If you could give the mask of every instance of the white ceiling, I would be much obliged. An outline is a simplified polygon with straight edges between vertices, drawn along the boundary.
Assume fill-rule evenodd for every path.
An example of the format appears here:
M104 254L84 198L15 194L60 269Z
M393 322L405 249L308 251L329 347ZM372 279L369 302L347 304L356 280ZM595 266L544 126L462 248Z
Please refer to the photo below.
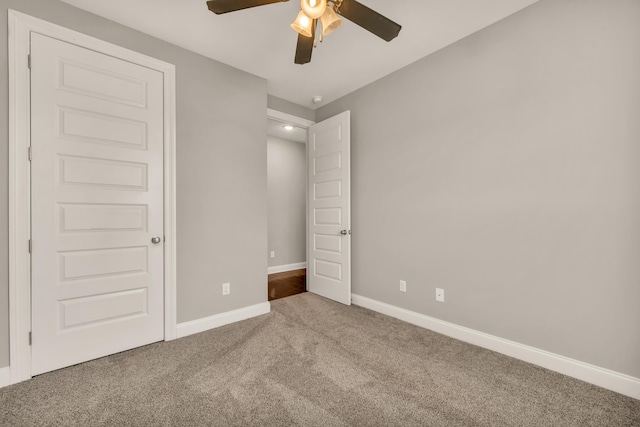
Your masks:
M294 130L288 130L284 129L284 125L289 123L282 122L269 118L267 121L267 134L281 139L288 140L296 142L305 143L307 142L307 129L299 127L294 125Z
M314 49L311 63L304 65L293 64L297 35L290 27L300 8L298 0L257 7L218 16L208 11L205 0L61 0L70 4L182 47L267 79L269 94L315 109L380 78L483 28L537 1L533 0L358 0L362 3L402 25L402 30L397 38L388 43L345 19L343 25ZM311 97L321 95L324 99L321 104L312 104Z

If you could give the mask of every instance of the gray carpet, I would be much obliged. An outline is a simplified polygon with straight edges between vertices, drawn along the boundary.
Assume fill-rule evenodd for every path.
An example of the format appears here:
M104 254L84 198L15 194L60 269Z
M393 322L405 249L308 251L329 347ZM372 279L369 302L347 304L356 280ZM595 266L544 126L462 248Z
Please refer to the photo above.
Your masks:
M46 374L23 383L0 389L0 426L56 425L109 426L141 425L166 426L236 425L279 426L393 426L640 426L640 401L629 398L547 370L395 320L359 307L347 307L308 293L272 302L272 313L171 342L155 344Z

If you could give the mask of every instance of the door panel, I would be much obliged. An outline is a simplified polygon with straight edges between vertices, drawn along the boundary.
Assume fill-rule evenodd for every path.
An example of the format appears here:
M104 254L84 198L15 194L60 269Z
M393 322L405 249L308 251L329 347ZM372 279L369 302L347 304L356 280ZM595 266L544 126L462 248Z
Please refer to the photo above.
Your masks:
M308 155L309 159L309 206L308 267L307 282L309 291L348 305L351 303L351 279L350 252L351 248L350 219L350 112L348 111L309 127Z
M161 340L164 334L163 244L151 244L151 238L163 234L163 77L161 73L138 65L38 34L31 33L32 180L32 375L38 374Z

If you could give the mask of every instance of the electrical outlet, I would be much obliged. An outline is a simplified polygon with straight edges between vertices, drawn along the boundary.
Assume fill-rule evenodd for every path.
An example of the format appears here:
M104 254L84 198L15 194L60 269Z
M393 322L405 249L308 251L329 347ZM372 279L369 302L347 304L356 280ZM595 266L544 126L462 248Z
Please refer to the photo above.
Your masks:
M436 288L436 301L441 302L445 302L444 289L440 288Z
M400 280L399 285L399 289L401 292L405 292L407 291L406 287L407 285L406 281L402 280Z
M275 258L275 251L270 251L270 258Z
M223 295L227 295L230 294L230 283L223 283L222 286L222 293Z

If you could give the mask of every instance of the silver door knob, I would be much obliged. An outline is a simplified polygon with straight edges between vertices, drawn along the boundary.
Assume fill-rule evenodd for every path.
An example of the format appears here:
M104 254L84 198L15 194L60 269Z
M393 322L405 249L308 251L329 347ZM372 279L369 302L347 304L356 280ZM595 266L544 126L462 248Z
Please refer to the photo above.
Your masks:
M341 230L340 232L341 236L342 234L343 236L348 234L348 231L346 230Z
M161 242L161 237L155 236L153 237L152 237L151 241L153 244L157 244Z

